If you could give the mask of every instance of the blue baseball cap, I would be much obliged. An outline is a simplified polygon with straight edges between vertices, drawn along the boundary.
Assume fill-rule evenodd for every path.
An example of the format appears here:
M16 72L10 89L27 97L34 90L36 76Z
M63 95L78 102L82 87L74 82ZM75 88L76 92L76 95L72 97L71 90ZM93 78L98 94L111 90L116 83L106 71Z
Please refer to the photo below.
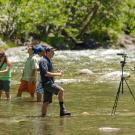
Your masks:
M34 49L34 53L37 54L41 53L41 52L46 50L46 48L42 46L38 46Z

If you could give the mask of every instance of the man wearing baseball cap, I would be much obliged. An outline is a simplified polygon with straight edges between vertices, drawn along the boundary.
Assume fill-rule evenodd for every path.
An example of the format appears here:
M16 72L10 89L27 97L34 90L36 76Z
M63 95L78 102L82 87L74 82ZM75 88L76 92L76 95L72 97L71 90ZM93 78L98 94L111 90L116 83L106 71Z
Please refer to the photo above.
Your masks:
M46 56L40 61L39 66L40 73L43 87L44 91L44 99L42 107L42 116L46 116L48 107L49 104L52 103L52 98L53 94L58 95L58 97L60 108L60 116L69 116L72 114L69 112L67 112L64 106L64 89L56 84L55 85L54 78L56 76L62 76L63 72L60 70L56 71L58 72L53 72L53 65L51 61L51 59L52 59L54 55L54 51L55 49L51 47L47 47L46 50Z

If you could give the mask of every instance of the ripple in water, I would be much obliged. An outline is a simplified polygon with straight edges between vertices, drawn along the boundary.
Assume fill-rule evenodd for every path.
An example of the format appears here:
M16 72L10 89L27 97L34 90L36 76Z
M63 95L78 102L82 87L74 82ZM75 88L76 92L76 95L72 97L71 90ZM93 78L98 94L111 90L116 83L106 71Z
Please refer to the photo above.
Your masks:
M103 75L99 78L97 82L104 82L110 80L114 81L117 80L115 81L120 80L121 75L121 71L113 71L115 72L108 73L104 75ZM124 72L124 77L126 78L130 77L130 73L126 72Z
M54 81L59 84L66 84L73 83L86 82L90 80L84 80L80 79L82 80L78 79L61 79Z

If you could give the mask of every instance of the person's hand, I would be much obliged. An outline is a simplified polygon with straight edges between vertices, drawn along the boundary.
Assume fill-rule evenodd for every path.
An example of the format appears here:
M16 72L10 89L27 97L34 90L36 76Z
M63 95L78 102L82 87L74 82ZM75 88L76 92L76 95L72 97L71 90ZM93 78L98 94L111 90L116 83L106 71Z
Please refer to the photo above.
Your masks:
M57 73L59 73L59 76L62 76L63 74L63 72L60 68L59 70L58 68Z

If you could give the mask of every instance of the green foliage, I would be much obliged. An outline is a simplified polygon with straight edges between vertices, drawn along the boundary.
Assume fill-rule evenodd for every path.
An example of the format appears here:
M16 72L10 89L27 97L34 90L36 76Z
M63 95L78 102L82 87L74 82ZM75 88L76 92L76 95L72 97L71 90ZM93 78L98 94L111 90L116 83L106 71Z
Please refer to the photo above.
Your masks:
M6 40L6 44L2 46L0 46L0 50L5 50L9 48L16 47L15 43L9 40Z
M66 41L65 42L65 38L61 35L56 34L58 35L54 35L52 36L47 38L45 41L50 44L54 47L58 49L69 49L69 47Z
M89 36L89 37L94 39L104 44L109 42L113 44L117 42L120 34L124 32L127 34L135 35L135 0L0 0L0 8L1 12L0 17L0 34L8 38L13 39L19 38L19 39L23 38L25 41L29 39L31 35L35 35L41 39L41 40L45 40L49 43L58 48L66 48L70 47L74 44L75 45L77 41L81 41L85 43L84 36L86 32ZM48 37L52 33L55 37ZM67 45L67 42L71 43L71 45Z
M133 0L128 0L127 3L126 7L124 11L125 18L124 21L124 25L123 30L126 32L124 33L130 34L134 34L135 36L135 1Z
M114 29L107 29L105 28L99 31L97 30L98 31L93 31L91 34L91 36L92 38L97 40L99 42L104 45L108 44L109 46L111 44L112 45L117 43L119 37L119 33L118 32L113 30Z

